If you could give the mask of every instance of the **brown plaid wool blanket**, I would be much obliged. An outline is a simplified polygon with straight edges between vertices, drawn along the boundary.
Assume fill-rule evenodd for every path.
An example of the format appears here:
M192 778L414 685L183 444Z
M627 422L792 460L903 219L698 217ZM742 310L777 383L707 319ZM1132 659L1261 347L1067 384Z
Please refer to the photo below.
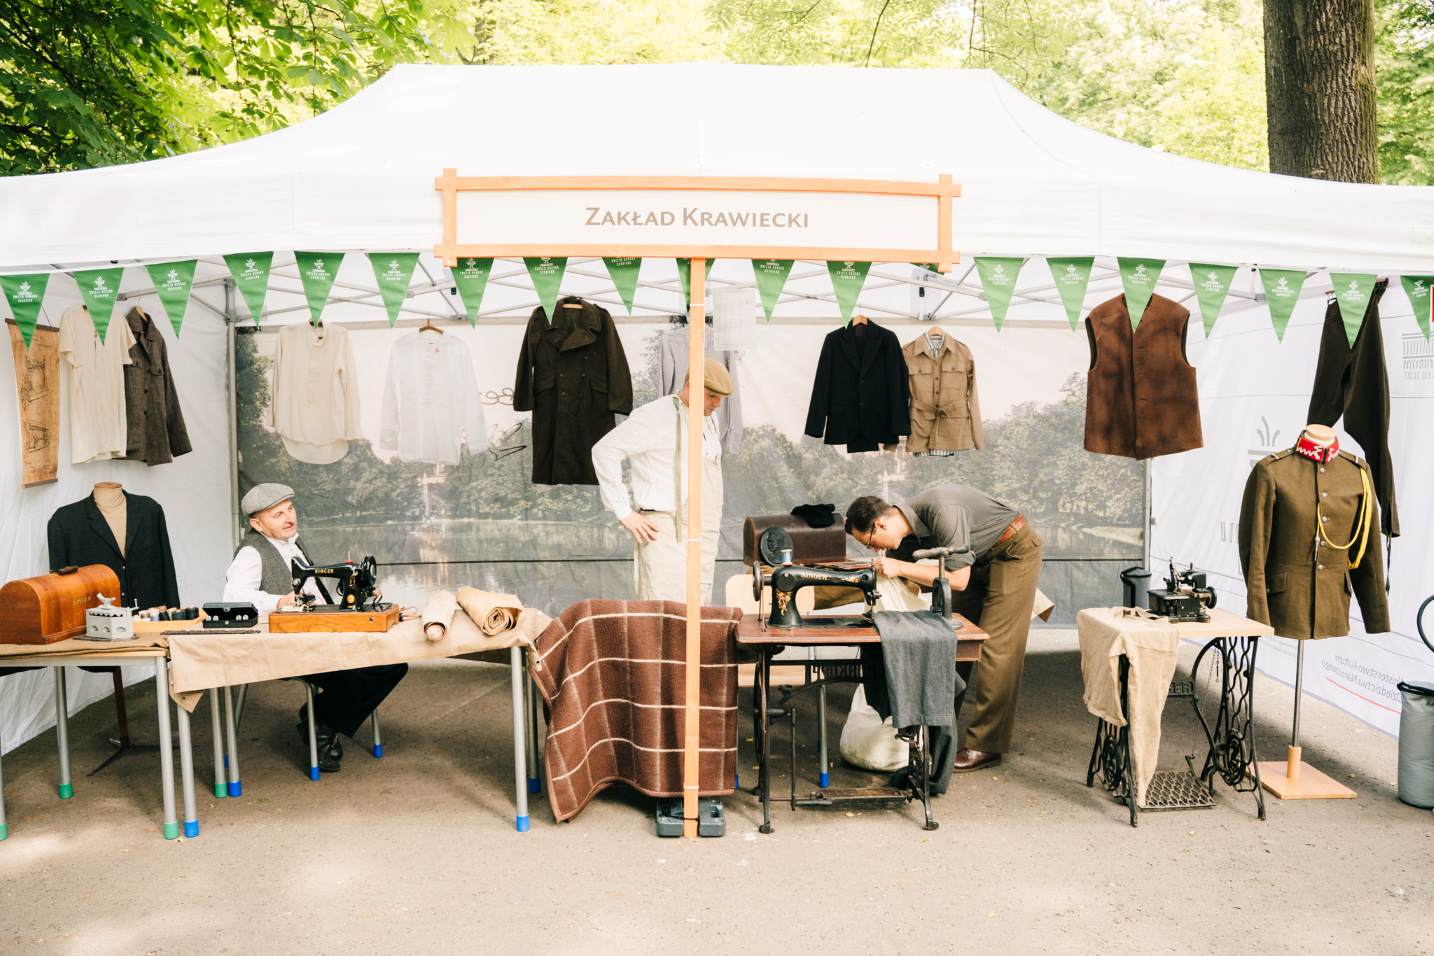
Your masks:
M597 794L614 782L623 782L652 797L681 797L686 606L674 602L591 600L572 605L536 638L531 673L549 709L545 751L549 800L558 822L573 817ZM702 608L701 646L699 787L704 797L731 794L736 772L737 679L735 633L742 612L733 608Z

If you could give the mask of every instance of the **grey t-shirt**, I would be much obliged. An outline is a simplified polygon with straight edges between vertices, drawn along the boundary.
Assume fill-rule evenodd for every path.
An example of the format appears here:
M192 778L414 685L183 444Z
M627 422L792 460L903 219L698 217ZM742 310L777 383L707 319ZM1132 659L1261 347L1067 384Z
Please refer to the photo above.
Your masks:
M951 547L957 550L947 557L947 567L953 569L969 566L986 557L1004 530L1019 515L1016 510L974 487L960 484L946 484L933 487L906 501L893 500L892 504L900 508L915 533L905 538L890 554L898 559L910 561L913 551L935 547Z

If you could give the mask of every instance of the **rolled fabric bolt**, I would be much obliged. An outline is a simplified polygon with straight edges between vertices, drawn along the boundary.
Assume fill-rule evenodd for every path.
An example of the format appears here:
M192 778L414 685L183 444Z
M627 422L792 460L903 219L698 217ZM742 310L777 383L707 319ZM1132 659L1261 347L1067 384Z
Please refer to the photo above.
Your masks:
M470 586L458 590L457 599L459 605L486 636L493 636L513 628L523 607L517 596L484 591Z
M452 592L440 591L431 596L423 609L422 618L424 635L429 641L435 642L443 639L458 609L457 599Z

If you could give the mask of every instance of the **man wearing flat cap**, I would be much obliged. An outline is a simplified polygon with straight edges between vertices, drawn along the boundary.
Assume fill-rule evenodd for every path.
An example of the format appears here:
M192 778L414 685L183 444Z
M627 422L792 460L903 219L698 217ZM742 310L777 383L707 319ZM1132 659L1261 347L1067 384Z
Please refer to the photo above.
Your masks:
M298 537L298 522L291 487L276 483L263 483L247 491L240 504L250 524L227 571L223 600L227 602L252 602L262 616L298 603L292 587L291 561L296 558L310 562ZM352 736L406 674L407 665L403 663L308 675L303 678L318 687L315 703L319 766L324 773L340 770L343 752L338 733ZM298 732L307 757L308 730L306 708L300 708ZM305 593L322 600L315 579L304 584Z
M592 457L603 503L635 541L635 583L638 600L686 601L686 545L684 536L689 484L687 457L688 379L677 393L636 408L629 417L606 434L593 448ZM709 358L704 361L703 434L701 485L703 539L701 576L703 604L710 602L722 513L721 437L714 413L733 389L730 373L716 360ZM630 465L631 490L623 483L622 462Z

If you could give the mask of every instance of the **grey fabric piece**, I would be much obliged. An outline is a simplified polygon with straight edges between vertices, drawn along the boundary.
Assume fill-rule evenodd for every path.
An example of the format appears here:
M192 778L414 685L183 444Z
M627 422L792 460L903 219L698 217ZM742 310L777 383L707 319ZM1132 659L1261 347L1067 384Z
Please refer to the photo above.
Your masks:
M738 353L726 351L718 353L713 350L713 337L709 334L705 339L705 352L708 358L719 361L727 371L732 381L732 391L723 401L715 414L719 428L724 454L736 454L740 449L744 429L740 381L737 374ZM662 395L674 394L681 386L687 374L688 356L688 331L683 328L663 332L659 354L659 390Z
M894 557L910 561L910 551L933 547L952 547L958 550L947 558L947 567L952 570L973 564L987 555L1006 528L1019 514L1016 510L974 487L960 484L936 485L906 501L897 499L890 502L900 509L915 533L890 553Z
M893 726L899 729L919 725L949 727L955 720L954 704L957 678L955 663L956 639L950 621L930 611L915 612L875 611L874 616L875 626L881 637L881 648Z
M281 595L289 593L293 588L293 577L290 569L277 549L261 534L251 528L244 534L236 553L246 547L253 547L260 556L262 569L260 589L269 594ZM300 541L294 541L295 544L304 555L308 555Z

